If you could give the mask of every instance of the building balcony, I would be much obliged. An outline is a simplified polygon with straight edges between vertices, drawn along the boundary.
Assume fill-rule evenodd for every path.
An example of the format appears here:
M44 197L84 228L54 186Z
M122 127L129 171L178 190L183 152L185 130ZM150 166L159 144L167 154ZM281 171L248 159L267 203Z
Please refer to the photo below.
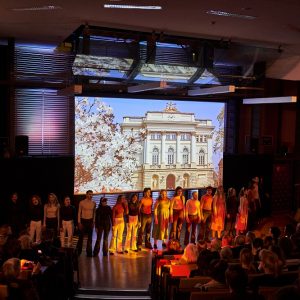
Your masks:
M159 164L155 165L150 165L150 169L160 169L161 167L161 165L157 165Z
M181 164L181 167L184 168L191 168L191 164L187 163L183 164Z
M167 168L165 169L175 169L176 168L176 164L172 164L164 166Z

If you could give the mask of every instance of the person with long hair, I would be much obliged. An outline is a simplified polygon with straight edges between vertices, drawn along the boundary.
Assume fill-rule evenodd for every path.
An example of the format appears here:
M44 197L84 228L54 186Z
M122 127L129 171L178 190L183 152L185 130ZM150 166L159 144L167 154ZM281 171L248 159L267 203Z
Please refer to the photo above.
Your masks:
M220 239L221 238L221 234L224 229L226 210L226 205L225 194L223 188L223 186L218 186L218 187L213 198L212 213L212 225L211 223L212 237L214 238L216 232L216 236Z
M44 206L44 220L43 224L45 229L52 231L53 231L53 237L56 238L59 230L60 218L60 205L57 198L56 194L52 193L48 193L48 200L46 204Z
M170 208L170 221L172 224L171 230L170 237L175 239L180 240L180 238L182 227L185 217L185 198L183 194L183 191L182 187L178 186L179 187L176 187L174 196L171 201Z
M29 216L29 234L32 242L35 243L40 243L41 241L41 234L43 218L43 207L40 196L35 194L31 197L29 205L28 218Z
M168 233L170 209L170 200L167 196L167 191L164 189L162 189L159 196L156 201L154 207L154 224L153 231L154 245L154 249L157 249L157 242L158 240L162 240L162 247L166 249L166 244L168 237Z
M226 219L226 230L228 235L231 236L229 235L235 236L235 226L236 218L238 211L238 200L236 190L236 189L232 187L228 189L226 201L227 218Z
M137 234L139 226L139 208L138 195L139 194L133 193L128 204L128 216L127 231L125 245L125 253L128 253L130 249L131 250L135 252L137 252Z
M114 255L115 251L116 252L120 254L123 254L123 243L122 245L124 228L125 227L124 218L125 215L128 214L128 207L126 199L124 195L119 195L117 198L116 204L114 206L112 210L112 220L113 224L112 231L112 235L109 250L110 255Z
M100 202L97 209L96 208L95 228L97 235L97 239L94 248L93 252L93 256L98 256L100 249L101 240L103 234L103 243L102 250L103 256L107 256L108 252L108 237L110 230L112 222L112 211L111 207L107 205L107 198L103 197L101 197Z
M248 194L248 189L244 187L240 190L239 197L240 204L239 205L238 212L236 220L235 229L236 227L236 233L237 237L240 233L245 233L247 229L248 217L248 208L249 204L247 196Z

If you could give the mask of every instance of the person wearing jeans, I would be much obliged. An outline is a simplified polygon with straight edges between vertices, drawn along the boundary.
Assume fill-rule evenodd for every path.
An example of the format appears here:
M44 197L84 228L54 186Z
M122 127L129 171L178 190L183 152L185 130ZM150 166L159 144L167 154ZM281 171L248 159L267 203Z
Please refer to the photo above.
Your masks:
M86 198L79 203L78 216L78 220L79 238L77 246L78 254L79 255L80 255L82 251L83 242L84 234L88 236L86 248L86 253L88 257L92 257L92 237L95 219L96 203L92 200L93 194L94 193L90 190L89 189L86 193Z

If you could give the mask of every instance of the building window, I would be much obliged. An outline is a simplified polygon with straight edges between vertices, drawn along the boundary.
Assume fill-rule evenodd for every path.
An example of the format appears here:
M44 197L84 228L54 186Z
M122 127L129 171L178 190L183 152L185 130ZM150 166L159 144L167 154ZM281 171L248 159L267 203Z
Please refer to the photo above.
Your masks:
M181 140L184 141L188 141L192 138L191 137L190 133L185 133L181 134Z
M176 133L169 133L167 134L166 135L166 140L176 140Z
M151 133L150 138L152 140L160 140L161 138L161 134L159 133Z
M152 178L152 189L157 189L159 187L158 182L159 182L159 178L158 175L153 175Z
M183 164L188 164L189 162L189 152L187 148L185 147L183 150Z
M199 165L205 165L205 154L204 150L200 150L199 153Z
M158 148L155 147L152 152L152 165L158 165L159 163L159 152Z
M170 165L174 164L174 149L170 147L168 150L167 159L168 165Z
M200 136L196 136L196 142L200 142Z

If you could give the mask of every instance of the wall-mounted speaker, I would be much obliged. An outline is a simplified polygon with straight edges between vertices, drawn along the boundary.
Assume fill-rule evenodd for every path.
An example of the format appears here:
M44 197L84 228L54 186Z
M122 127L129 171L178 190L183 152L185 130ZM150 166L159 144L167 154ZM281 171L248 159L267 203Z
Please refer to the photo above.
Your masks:
M17 135L19 136L15 136L15 152L16 156L28 156L28 155L29 137L25 135Z

